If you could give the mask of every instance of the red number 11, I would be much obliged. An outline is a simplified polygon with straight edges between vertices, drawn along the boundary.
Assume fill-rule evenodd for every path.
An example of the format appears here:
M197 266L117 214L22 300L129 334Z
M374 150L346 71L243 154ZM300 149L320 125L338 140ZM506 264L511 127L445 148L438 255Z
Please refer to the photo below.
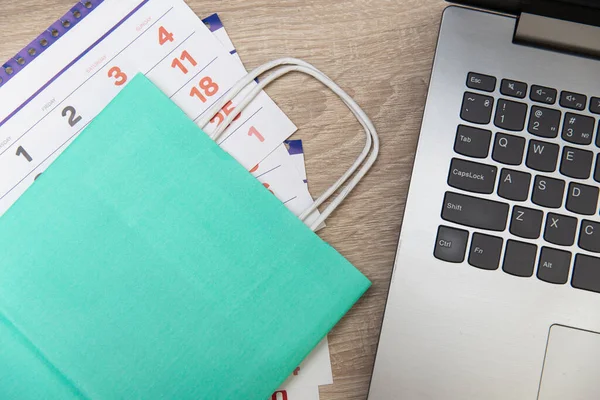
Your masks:
M188 52L184 50L181 55L179 60L178 58L173 59L172 65L172 69L178 67L185 75L189 72L187 68L183 65L182 61L186 60L190 62L194 67L197 66L197 62L195 60Z

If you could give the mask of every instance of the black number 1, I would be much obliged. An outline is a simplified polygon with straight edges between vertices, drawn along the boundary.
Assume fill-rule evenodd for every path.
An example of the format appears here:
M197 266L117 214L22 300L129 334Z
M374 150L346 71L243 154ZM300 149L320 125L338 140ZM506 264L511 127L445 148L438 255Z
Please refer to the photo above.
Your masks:
M73 127L79 122L82 120L82 116L77 116L77 112L75 108L71 106L67 106L67 107L63 109L62 114L63 117L67 117L68 114L68 122L71 127Z
M32 161L32 158L26 150L21 146L20 146L17 148L16 155L19 156L23 155L29 163L30 162Z

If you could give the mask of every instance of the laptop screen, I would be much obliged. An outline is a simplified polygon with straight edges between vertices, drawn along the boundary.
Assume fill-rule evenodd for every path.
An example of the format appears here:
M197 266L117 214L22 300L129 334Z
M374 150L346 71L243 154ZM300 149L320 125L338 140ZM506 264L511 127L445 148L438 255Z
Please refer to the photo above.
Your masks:
M596 0L454 0L454 2L471 5L479 7L515 13L531 7L540 8L551 8L572 5L596 8L600 9L600 1Z
M518 14L522 12L526 12L544 15L550 17L578 22L593 25L600 26L600 0L448 0L450 1L463 4L507 13Z

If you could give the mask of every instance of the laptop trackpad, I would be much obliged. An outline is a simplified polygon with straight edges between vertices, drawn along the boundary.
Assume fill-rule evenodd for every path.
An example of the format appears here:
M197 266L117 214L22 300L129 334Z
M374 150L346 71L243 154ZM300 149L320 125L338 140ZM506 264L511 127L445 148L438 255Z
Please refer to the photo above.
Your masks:
M538 400L579 400L600 399L600 381L599 377L600 365L600 334L558 325L553 325L550 330Z

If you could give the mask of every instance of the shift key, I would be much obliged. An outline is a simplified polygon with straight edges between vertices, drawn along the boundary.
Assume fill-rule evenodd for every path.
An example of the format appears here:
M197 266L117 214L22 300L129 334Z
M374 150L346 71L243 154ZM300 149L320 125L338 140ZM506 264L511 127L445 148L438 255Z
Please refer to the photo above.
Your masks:
M495 231L504 231L506 228L509 209L508 204L464 195L451 192L446 192L442 213L442 217L444 220L471 227Z

